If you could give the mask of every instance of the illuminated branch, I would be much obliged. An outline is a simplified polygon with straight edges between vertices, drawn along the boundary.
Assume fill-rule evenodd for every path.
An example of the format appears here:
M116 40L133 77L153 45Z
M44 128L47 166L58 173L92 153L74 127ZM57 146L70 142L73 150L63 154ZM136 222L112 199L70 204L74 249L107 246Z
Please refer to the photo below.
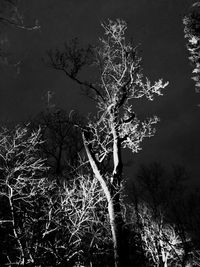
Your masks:
M110 20L102 25L105 32L104 39L100 39L100 46L93 50L92 56L96 59L91 61L88 55L88 50L77 48L77 43L72 42L71 47L67 46L65 52L56 51L49 54L51 65L56 69L60 69L64 71L68 77L75 81L77 84L89 86L95 94L94 98L97 104L97 116L88 122L86 129L82 129L82 136L86 154L88 158L92 172L99 182L106 197L108 205L108 213L110 221L110 227L112 235L114 251L115 267L128 266L127 247L128 243L126 234L124 231L126 223L122 215L122 210L121 206L122 198L121 194L124 180L123 169L122 148L130 148L134 154L141 149L141 144L144 138L153 136L155 133L154 125L159 121L156 116L149 118L142 122L137 117L135 113L132 109L131 100L145 97L149 100L153 100L155 95L162 95L162 91L169 83L163 83L162 78L153 84L142 74L141 59L137 54L136 48L125 41L125 33L127 26L124 20L118 19L114 21ZM90 82L81 82L77 76L83 67L93 62L100 76L96 83L97 87L92 87Z

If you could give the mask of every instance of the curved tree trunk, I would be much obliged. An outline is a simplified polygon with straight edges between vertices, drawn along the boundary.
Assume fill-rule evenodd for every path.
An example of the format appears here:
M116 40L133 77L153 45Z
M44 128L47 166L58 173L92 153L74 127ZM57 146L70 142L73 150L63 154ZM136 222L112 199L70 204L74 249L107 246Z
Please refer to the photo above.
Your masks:
M127 245L126 239L124 235L125 234L124 229L125 224L122 217L120 203L120 197L118 187L117 188L112 186L112 190L109 188L100 172L100 171L97 165L94 157L88 146L84 133L82 135L85 149L92 169L95 176L98 180L99 181L107 200L108 206L108 212L111 230L112 236L113 245L114 253L114 257L115 267L121 267L125 266L128 267L128 254Z

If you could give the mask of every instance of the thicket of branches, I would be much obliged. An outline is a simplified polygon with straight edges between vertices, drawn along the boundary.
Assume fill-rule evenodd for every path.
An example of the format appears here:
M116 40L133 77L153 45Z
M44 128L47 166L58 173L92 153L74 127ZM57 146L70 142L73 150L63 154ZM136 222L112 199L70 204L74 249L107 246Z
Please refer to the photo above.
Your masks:
M110 266L114 266L112 239L107 211L106 199L97 179L94 178L85 161L85 155L82 155L81 167L75 168L69 179L57 180L51 173L46 160L42 159L41 149L44 142L41 138L41 129L33 131L29 125L25 126L19 126L11 130L1 128L0 137L0 162L1 166L0 193L0 233L1 237L0 252L0 259L3 266ZM184 194L186 190L184 183L187 175L183 168L175 166L172 172L168 172L160 164L156 163L149 166L142 166L138 172L137 179L129 193L130 197L129 203L124 203L122 210L123 217L129 230L128 245L128 252L131 263L141 266L186 266L190 263L194 266L199 266L200 243L198 238L200 216L199 212L200 194Z
M1 165L0 196L1 206L0 210L1 240L1 254L0 252L1 263L10 266L79 266L82 262L90 264L90 262L97 263L103 261L107 252L109 256L110 242L110 235L107 226L107 218L105 212L105 200L96 180L92 179L88 173L82 174L76 172L76 175L71 176L71 179L59 184L50 176L48 177L49 170L44 161L40 156L40 151L42 142L40 136L40 130L31 133L28 128L18 127L11 132L5 129L0 132L0 155Z
M104 31L104 39L100 39L100 47L95 47L80 48L77 39L66 45L64 51L57 50L48 52L50 63L55 69L63 71L67 77L75 81L96 104L97 110L96 115L86 121L80 118L69 115L64 110L51 108L41 114L31 123L10 129L0 128L0 261L3 266L77 266L122 266L156 266L160 267L175 266L200 266L200 245L199 232L200 214L199 210L200 192L186 193L185 181L187 175L184 169L176 165L171 172L167 171L158 163L141 167L132 184L132 191L129 191L129 202L125 196L125 182L122 149L128 148L134 153L140 152L143 138L152 137L155 133L155 124L160 120L155 116L141 121L133 109L132 102L142 97L152 101L155 96L160 96L168 83L163 83L162 79L152 83L144 74L136 47L126 41L125 34L127 26L123 20L110 21L106 24L102 24ZM185 33L188 43L187 47L194 67L194 78L197 89L199 85L199 14L194 12L184 18ZM4 0L1 4L0 22L24 29L26 28L17 8L17 1ZM87 66L95 68L93 81L86 81L81 79L80 71Z

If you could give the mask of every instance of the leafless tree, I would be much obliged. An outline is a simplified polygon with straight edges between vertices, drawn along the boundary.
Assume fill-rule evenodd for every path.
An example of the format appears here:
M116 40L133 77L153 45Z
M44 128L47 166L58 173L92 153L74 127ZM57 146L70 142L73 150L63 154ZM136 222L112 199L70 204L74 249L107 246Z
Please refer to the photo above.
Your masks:
M102 190L98 183L98 180L94 179L89 175L78 174L77 168L71 180L61 184L46 176L48 174L45 162L40 156L41 141L40 130L32 132L29 127L18 127L11 131L4 129L0 132L0 199L1 203L0 212L0 231L2 235L2 241L4 245L2 252L3 258L2 264L22 266L78 266L81 264L88 264L96 263L97 267L99 259L102 263L103 257L109 259L109 248L112 243L109 231L109 225L107 215L105 211L106 207L106 200ZM105 250L105 244L107 244L107 253ZM101 255L103 250L104 256Z
M24 266L25 264L25 249L22 240L23 230L20 228L18 218L22 205L28 209L31 209L33 197L36 193L36 185L41 177L41 175L46 169L44 165L44 161L38 157L38 149L41 142L39 138L40 134L40 130L30 133L27 128L23 128L19 126L11 132L6 129L2 129L0 133L0 171L1 175L0 180L0 195L1 203L7 208L5 213L3 214L3 218L0 218L0 224L2 225L8 224L8 229L11 225L11 235L14 241L16 248L16 258L12 259L8 254L7 258L10 265L14 264Z
M109 259L109 248L111 241L111 237L109 233L109 225L105 210L105 198L101 188L96 179L92 179L90 175L84 176L76 172L72 179L66 183L60 184L46 176L48 173L43 160L40 157L40 151L41 145L40 130L31 133L30 128L18 127L11 132L4 128L0 134L0 161L1 171L0 186L0 200L2 204L0 210L0 223L2 236L4 259L3 264L22 266L78 266L81 264L93 264L98 259L102 258L102 251L106 244L108 249L106 258ZM104 249L104 258L106 253Z
M93 51L95 58L93 63L97 68L99 76L95 83L82 81L79 75L79 71L88 63L87 58L88 49L81 50L76 46L69 48L68 46L64 52L56 51L49 53L50 62L54 68L64 71L67 76L86 88L89 96L96 101L97 115L93 120L90 120L86 128L82 130L82 136L85 149L91 168L95 177L99 181L107 200L109 217L114 249L115 266L125 266L128 258L125 234L125 222L122 215L121 205L124 180L123 173L122 148L129 148L134 153L141 151L141 143L144 138L153 136L155 132L154 125L158 122L158 118L155 116L141 122L136 115L131 104L131 100L136 100L143 97L153 101L155 95L162 95L161 89L165 88L168 83L163 83L162 79L152 84L149 79L142 74L141 59L138 55L137 48L125 41L125 33L127 26L123 20L118 19L115 21L108 20L108 23L102 24L105 34L105 39L100 39L100 46ZM111 156L111 162L112 170L107 172L102 172L102 166Z
M81 121L80 115L75 119L73 115L73 120L67 112L61 109L56 108L54 109L48 109L37 116L32 122L30 127L37 128L40 124L42 138L44 141L41 146L41 152L44 158L47 158L47 162L50 167L50 171L54 176L56 175L64 178L64 176L69 176L69 173L72 172L78 163L78 154L83 148L82 137L81 139L80 131L73 125Z
M171 266L175 263L178 264L182 264L182 259L184 255L184 248L180 237L176 230L175 226L170 224L166 222L164 216L161 211L160 216L156 218L154 217L150 207L144 204L140 206L140 212L139 210L140 221L142 225L141 237L143 242L144 250L148 259L152 266L164 267Z
M140 203L148 203L148 209L150 210L153 221L160 222L163 216L165 222L169 225L173 225L173 228L176 229L176 233L181 241L181 245L183 252L181 259L181 266L187 266L188 261L191 253L193 249L193 244L191 230L195 228L191 225L193 220L196 216L190 212L191 206L189 208L188 206L191 201L190 200L187 183L189 180L188 174L184 167L179 165L173 165L171 169L172 170L168 170L159 163L154 162L148 165L142 165L139 170L135 180L136 188L137 202L134 201L135 211L137 215L139 212L139 207ZM195 214L195 202L196 201L192 200L192 210L193 210ZM188 240L188 235L190 237Z
M53 194L48 194L48 198L44 198L46 203L43 207L45 216L42 235L43 239L49 241L44 243L40 251L44 257L44 259L46 254L51 260L51 264L53 261L55 266L77 266L87 264L91 264L95 262L95 258L100 259L102 251L106 243L108 248L111 240L109 232L108 222L105 211L105 198L101 189L96 180L88 176L84 176L80 175L69 184L69 182L60 187L55 183L50 185L58 192ZM104 218L105 225L102 224L102 218ZM103 256L106 257L106 252Z

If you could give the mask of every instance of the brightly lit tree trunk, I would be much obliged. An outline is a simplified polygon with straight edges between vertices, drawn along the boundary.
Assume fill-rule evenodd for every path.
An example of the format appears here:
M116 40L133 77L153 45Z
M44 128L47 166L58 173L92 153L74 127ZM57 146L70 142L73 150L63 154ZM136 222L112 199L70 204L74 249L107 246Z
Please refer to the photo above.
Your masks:
M19 261L16 263L20 266L24 266L25 262L25 258L24 251L21 241L18 234L18 230L16 226L15 214L14 210L13 197L13 189L12 187L8 185L8 200L10 212L11 222L10 220L12 227L13 235L18 247L19 255Z
M88 143L83 132L83 140L87 156L88 156L89 162L95 176L99 181L107 200L108 208L108 212L111 231L114 251L114 255L115 267L120 267L124 266L125 262L124 251L125 245L123 241L124 240L123 231L124 223L121 212L120 199L120 186L117 184L120 182L121 176L122 165L121 160L118 141L116 137L113 143L114 149L113 148L114 169L113 174L111 178L112 183L110 184L111 188L107 185L104 178L99 169L94 156L91 151L89 147Z
M158 122L158 118L155 116L142 122L137 118L130 101L145 97L149 100L153 100L155 95L162 95L161 89L165 88L168 83L163 83L161 79L153 84L142 74L141 61L137 54L137 49L125 41L125 33L127 26L123 20L119 20L113 21L109 20L107 24L102 24L105 31L105 39L101 39L101 46L91 53L90 49L83 49L78 47L77 40L74 40L69 46L65 45L65 51L60 53L57 49L55 52L49 51L49 57L52 65L55 69L62 70L68 77L76 82L83 87L87 87L87 93L89 97L96 101L97 111L97 116L91 121L89 121L85 129L82 128L83 141L89 162L94 175L99 181L106 197L108 204L108 212L114 248L115 267L127 267L129 254L128 249L128 244L126 236L126 224L123 218L121 202L122 202L123 180L123 167L121 153L122 148L129 148L134 154L141 149L140 144L144 138L153 136L155 132L153 125ZM100 75L94 83L81 81L78 76L79 72L83 66L91 63L90 57L92 53L94 57L92 64L97 66L97 70Z

